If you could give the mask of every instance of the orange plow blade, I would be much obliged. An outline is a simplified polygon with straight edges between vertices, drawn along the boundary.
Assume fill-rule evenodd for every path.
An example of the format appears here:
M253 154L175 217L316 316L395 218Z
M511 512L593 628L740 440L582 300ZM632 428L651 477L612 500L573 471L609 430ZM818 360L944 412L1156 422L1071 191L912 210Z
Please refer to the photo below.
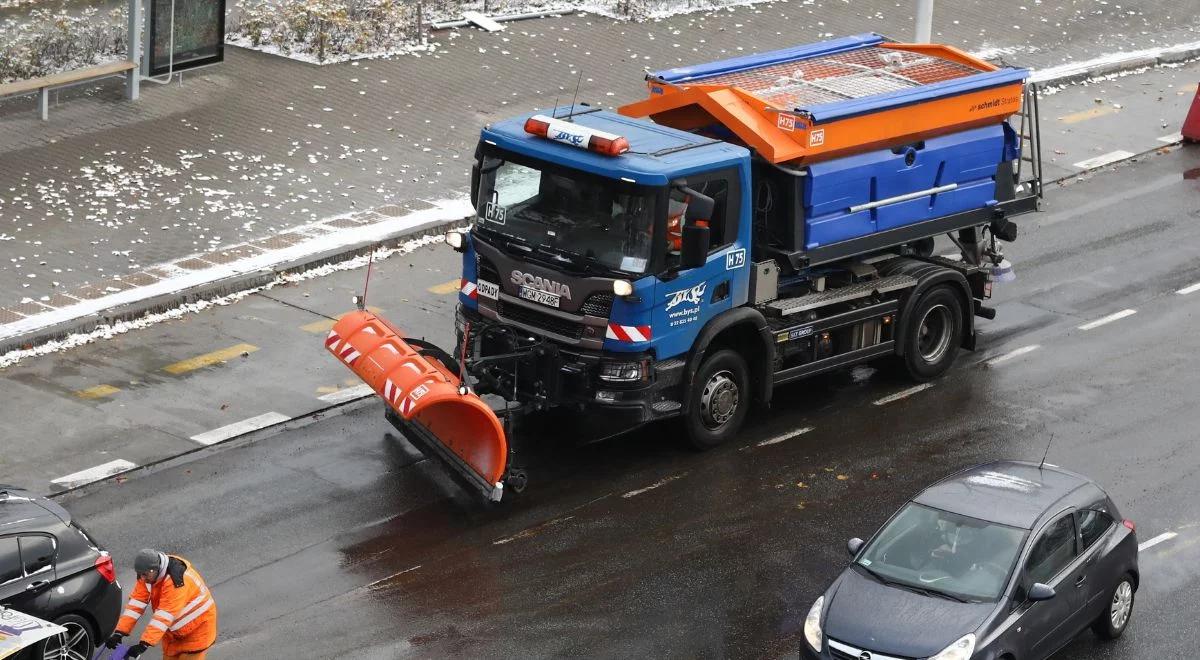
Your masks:
M345 364L387 402L392 412L388 417L406 437L426 454L442 458L458 477L481 489L490 499L498 500L503 492L502 483L508 463L508 444L503 424L487 404L467 388L458 375L421 342L406 340L402 332L383 319L368 311L355 311L342 317L326 337L326 349Z

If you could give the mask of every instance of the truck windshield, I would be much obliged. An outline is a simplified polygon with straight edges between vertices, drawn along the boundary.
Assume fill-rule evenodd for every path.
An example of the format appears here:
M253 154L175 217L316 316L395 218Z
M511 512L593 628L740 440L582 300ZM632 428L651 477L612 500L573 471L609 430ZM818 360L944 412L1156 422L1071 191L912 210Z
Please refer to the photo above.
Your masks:
M590 265L637 274L646 273L652 254L656 196L654 190L580 172L551 169L542 170L506 160L493 169L496 161L492 161L481 176L478 206L479 227L517 240L525 246L565 263L569 262L585 269Z

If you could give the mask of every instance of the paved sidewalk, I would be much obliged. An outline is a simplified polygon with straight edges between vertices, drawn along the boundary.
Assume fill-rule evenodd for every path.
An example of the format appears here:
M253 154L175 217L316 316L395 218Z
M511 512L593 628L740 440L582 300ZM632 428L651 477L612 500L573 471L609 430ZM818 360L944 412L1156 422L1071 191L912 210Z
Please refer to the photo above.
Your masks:
M145 85L141 102L126 103L116 82L63 92L52 108L50 122L39 122L27 97L0 104L0 325L46 312L209 262L223 263L240 254L232 245L288 242L289 230L344 213L380 208L389 217L464 193L478 127L509 113L550 104L569 95L582 67L581 100L612 106L642 95L642 67L655 69L870 30L904 37L912 30L909 10L881 0L821 3L804 0L688 15L638 25L582 15L510 24L506 32L490 34L470 30L437 34L442 53L318 67L231 47L224 65L186 76L183 85ZM969 0L938 8L938 39L1025 65L1042 67L1113 51L1196 40L1200 16L1183 16L1170 0L1134 0L1119 7L1088 2L1016 4Z

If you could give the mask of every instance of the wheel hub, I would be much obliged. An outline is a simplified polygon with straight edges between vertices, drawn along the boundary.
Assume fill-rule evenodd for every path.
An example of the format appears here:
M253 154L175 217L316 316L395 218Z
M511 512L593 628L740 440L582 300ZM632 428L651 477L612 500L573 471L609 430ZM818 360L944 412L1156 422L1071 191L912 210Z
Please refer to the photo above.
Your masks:
M703 389L700 402L702 420L707 428L714 430L718 429L732 419L736 412L740 400L740 396L737 385L729 371L722 371L713 375Z
M928 363L936 363L943 357L950 347L951 336L953 332L953 322L949 308L945 305L939 304L931 307L925 313L920 322L918 333L918 349L923 360Z

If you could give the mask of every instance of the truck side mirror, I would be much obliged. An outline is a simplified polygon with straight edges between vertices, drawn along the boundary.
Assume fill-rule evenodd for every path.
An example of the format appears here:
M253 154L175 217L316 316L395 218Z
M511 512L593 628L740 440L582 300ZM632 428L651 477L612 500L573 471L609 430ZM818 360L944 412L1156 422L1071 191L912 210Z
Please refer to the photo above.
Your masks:
M856 537L849 540L846 547L848 553L851 557L855 557L861 549L865 542L860 538Z
M697 268L704 265L707 261L710 239L710 229L706 226L686 223L682 229L682 239L680 261L680 268L685 269Z
M688 188L684 188L684 192L689 196L687 209L685 213L685 220L689 223L697 221L707 221L711 220L715 206L714 199Z

